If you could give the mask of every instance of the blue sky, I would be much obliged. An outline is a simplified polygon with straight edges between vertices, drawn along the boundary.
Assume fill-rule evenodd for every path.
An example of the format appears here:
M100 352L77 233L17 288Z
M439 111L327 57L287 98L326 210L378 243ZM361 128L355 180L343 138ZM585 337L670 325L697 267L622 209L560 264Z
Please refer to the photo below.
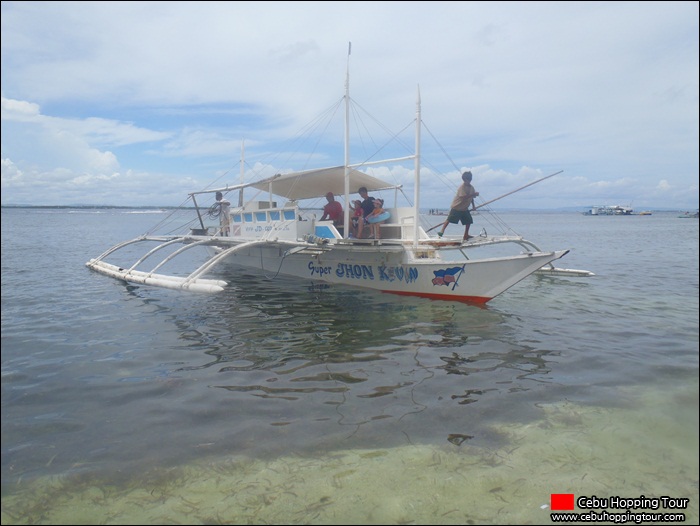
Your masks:
M685 210L698 209L699 2L26 2L2 1L2 204L168 206L181 204L188 193L215 184L238 183L241 142L245 140L246 164L253 167L270 152L288 147L284 141L343 96L349 41L351 97L389 129L398 131L413 119L418 85L425 122L452 159L438 178L423 173L421 207L448 207L461 170L471 169L482 201L490 200L552 173L564 172L494 203L493 207L539 209L615 204ZM306 154L321 166L342 164L343 160L322 149ZM392 176L400 180L411 175L411 162L392 167ZM278 160L266 167L273 172L301 168Z

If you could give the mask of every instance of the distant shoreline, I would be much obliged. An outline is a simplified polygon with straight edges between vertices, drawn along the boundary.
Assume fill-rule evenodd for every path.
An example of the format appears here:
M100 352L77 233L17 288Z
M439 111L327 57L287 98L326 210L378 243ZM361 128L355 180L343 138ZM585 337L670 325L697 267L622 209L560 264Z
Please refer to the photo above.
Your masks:
M0 208L5 209L71 209L94 210L113 210L117 209L128 210L151 210L155 209L166 210L189 209L196 210L196 207L192 206L185 207L179 206L146 205L136 206L110 205L25 205L3 204ZM544 209L512 208L500 208L491 210L494 212L569 212L582 213L583 210L591 208L582 206L580 207L550 208ZM668 208L645 208L645 210L656 212L683 212L688 209ZM429 211L435 209L425 208L424 214L437 217L447 214L430 214ZM690 209L695 211L698 207Z
M153 209L174 210L183 208L188 209L195 209L195 207L165 206L156 205L138 206L101 205L1 205L0 208L11 208L34 209Z

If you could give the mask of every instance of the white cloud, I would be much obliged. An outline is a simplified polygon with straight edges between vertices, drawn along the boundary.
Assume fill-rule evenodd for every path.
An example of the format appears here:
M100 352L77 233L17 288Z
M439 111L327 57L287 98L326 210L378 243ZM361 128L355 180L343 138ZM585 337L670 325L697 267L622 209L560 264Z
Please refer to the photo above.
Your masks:
M3 97L1 99L1 110L2 120L23 122L30 121L35 121L40 115L39 106L40 105L24 101L11 100Z
M275 2L79 3L7 2L2 4L2 141L4 205L22 196L9 166L35 181L52 180L56 186L41 196L56 203L77 198L78 187L87 189L79 202L89 202L98 186L121 182L104 195L115 204L179 204L169 190L187 182L197 188L236 165L240 141L245 139L248 156L265 153L343 95L348 41L353 42L350 64L352 97L392 130L401 129L412 117L419 83L425 121L455 162L442 177L458 181L460 168L471 167L484 201L561 169L564 173L498 202L499 206L526 207L585 206L602 202L633 202L645 207L697 208L698 164L698 3L682 2L608 3L510 3L474 2ZM422 200L426 207L446 207L452 190L433 188L427 178ZM327 164L342 162L319 150L309 153L309 160ZM140 189L135 195L126 189L125 183Z
M661 180L657 186L657 189L664 192L668 191L672 189L672 187L667 180Z

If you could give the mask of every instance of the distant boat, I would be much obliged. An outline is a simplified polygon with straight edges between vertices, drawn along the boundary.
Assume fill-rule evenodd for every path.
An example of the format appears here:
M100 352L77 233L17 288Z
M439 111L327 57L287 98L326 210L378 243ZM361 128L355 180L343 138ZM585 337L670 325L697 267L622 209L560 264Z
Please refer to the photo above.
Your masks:
M650 215L648 216L652 215L652 213L651 211L641 211L643 212L639 212L638 215Z
M584 212L584 215L598 216L599 215L634 215L634 211L631 207L619 205L615 205L611 206L607 205L602 205L598 206L593 206L588 210ZM649 215L652 213L650 211L649 213L645 213L645 215Z
M678 216L678 218L696 218L696 220L699 216L697 211L694 213L688 212L688 211Z

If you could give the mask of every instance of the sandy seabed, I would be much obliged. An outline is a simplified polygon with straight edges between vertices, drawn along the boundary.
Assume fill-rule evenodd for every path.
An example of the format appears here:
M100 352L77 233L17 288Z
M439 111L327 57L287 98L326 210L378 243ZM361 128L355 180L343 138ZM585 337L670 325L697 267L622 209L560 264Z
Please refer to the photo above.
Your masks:
M543 419L528 425L506 424L493 430L506 438L507 445L494 449L472 446L468 440L443 447L414 445L391 449L341 451L319 457L282 457L265 461L236 456L175 469L121 486L73 480L69 477L50 477L17 486L16 491L2 498L2 524L550 524L550 494L571 493L582 496L637 498L665 496L690 499L688 509L631 510L650 513L685 513L687 524L698 524L698 427L697 386L693 392L653 398L650 392L627 393L631 398L648 397L641 406L602 408L565 402L543 406ZM675 404L682 395L686 414L658 406ZM649 417L649 406L655 404L653 423Z

